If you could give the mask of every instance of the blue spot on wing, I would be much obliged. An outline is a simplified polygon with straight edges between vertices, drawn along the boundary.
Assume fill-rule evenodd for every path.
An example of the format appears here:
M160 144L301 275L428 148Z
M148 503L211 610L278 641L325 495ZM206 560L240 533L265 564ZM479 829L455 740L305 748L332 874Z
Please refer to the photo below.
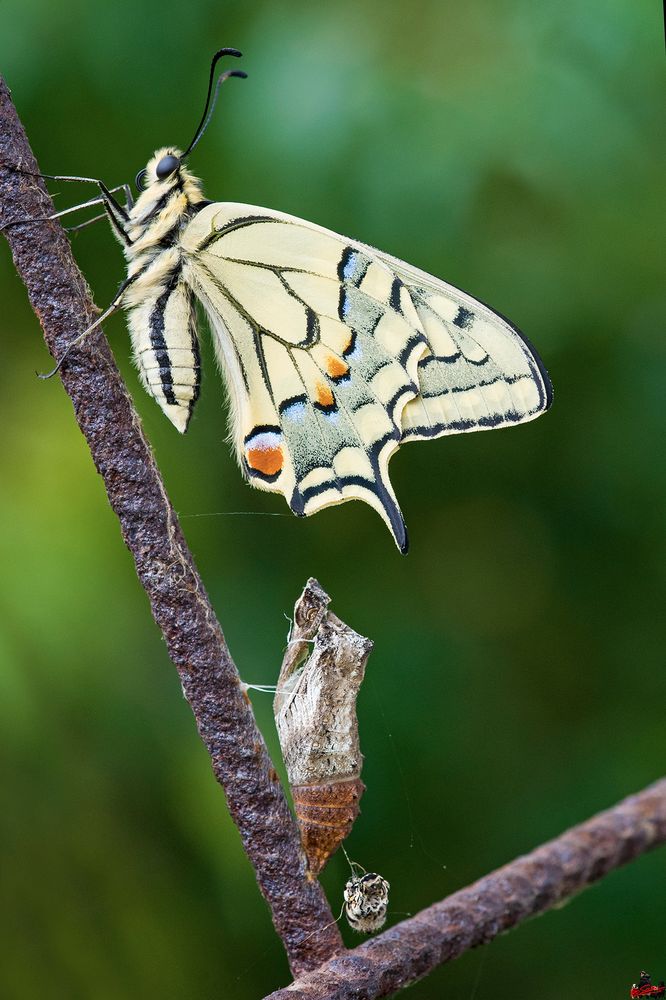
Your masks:
M306 397L302 395L289 398L282 403L279 408L280 416L292 420L300 422L304 417L306 410Z
M353 250L346 260L342 269L342 277L346 280L350 279L354 272L358 258L358 253Z

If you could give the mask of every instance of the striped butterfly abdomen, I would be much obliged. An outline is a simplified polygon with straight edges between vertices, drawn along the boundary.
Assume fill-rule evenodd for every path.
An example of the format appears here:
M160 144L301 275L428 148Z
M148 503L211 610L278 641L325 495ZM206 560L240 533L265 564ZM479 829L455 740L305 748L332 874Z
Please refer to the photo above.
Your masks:
M200 390L200 356L196 325L196 317L193 293L183 280L179 268L163 281L155 283L153 287L142 290L141 299L129 310L129 326L134 357L142 383L177 429L182 432L186 430Z

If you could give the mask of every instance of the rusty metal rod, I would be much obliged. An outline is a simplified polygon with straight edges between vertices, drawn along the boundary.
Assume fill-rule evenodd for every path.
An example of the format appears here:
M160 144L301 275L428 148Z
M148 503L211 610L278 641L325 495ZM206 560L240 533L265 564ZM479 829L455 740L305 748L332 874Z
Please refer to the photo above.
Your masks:
M294 974L315 967L342 948L341 938L320 885L308 879L296 827L249 705L239 686L240 679L178 523L138 417L103 336L98 331L71 352L61 370L62 382L73 403L75 414L135 562L137 573L150 602L153 617L161 630L219 782L284 946ZM44 221L7 227L4 232L52 356L60 358L70 341L99 316L60 224ZM0 76L0 227L16 220L47 217L55 210L38 171L38 167L4 81Z
M350 951L332 959L313 972L301 977L289 986L271 993L265 1000L367 1000L386 997L425 976L438 965L453 960L470 949L487 942L525 920L560 904L612 871L666 841L666 779L661 779L651 786L488 875Z

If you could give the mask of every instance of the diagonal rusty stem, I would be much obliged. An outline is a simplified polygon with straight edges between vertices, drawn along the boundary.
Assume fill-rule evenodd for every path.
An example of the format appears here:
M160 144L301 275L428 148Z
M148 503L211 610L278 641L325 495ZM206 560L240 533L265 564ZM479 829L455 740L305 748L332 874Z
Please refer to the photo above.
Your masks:
M139 421L103 336L96 332L71 352L61 371L62 382L73 403L76 416L136 564L137 573L149 599L153 616L162 632L202 738L268 905L277 931L283 941L294 974L313 968L343 948L340 936L319 883L308 880L297 831L249 705L240 688L238 674L180 528ZM27 288L30 301L43 327L46 342L53 356L60 358L69 342L99 316L59 222L42 222L5 228L17 270ZM16 220L49 216L54 207L37 173L38 168L5 83L0 76L0 227Z
M472 948L487 943L502 932L565 901L614 870L666 841L666 778L532 851L354 949L332 959L314 972L299 978L290 986L270 994L265 1000L371 1000L388 996L428 974L438 965L453 960Z

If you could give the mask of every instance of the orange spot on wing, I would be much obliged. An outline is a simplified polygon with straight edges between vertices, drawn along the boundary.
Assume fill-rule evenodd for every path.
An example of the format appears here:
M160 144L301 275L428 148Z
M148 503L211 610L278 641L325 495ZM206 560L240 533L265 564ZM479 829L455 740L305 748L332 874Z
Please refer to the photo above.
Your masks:
M335 378L339 378L347 374L349 370L349 366L342 360L332 355L327 360L326 368L330 377Z
M274 447L272 448L260 448L248 449L247 454L247 461L249 466L253 469L265 475L274 475L282 469L283 461L283 455L281 447Z
M331 407L334 403L334 398L331 389L324 382L316 382L317 400L322 407Z

